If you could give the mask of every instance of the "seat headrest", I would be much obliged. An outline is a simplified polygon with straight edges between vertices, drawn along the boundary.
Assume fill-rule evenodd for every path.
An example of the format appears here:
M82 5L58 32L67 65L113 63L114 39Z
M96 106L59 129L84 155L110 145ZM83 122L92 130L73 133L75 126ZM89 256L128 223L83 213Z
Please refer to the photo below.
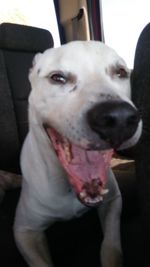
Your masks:
M47 49L51 47L53 47L54 44L53 39L51 33L47 30L30 26L28 26L17 24L7 23L4 23L0 24L0 48L12 50L23 51L27 51L42 52Z

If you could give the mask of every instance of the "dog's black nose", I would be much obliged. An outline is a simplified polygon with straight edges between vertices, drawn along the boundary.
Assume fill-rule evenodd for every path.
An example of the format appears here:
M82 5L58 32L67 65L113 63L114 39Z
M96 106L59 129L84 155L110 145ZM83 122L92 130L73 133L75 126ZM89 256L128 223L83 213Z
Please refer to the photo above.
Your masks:
M104 102L96 105L91 109L88 111L87 116L88 123L92 130L99 134L102 139L111 144L111 146L115 148L119 147L122 143L133 136L138 126L139 120L140 122L140 117L138 112L133 106L128 103L124 101L112 101L108 102Z

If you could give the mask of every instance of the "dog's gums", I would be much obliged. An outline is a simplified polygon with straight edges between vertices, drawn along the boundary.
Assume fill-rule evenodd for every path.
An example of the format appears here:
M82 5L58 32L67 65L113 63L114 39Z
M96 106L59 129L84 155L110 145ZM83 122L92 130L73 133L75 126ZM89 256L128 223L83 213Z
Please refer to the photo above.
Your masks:
M46 128L46 131L53 145L54 149L61 164L66 171L67 172L69 181L80 201L85 205L90 206L94 206L98 204L103 200L104 195L108 193L108 190L105 186L107 177L107 172L110 165L110 161L112 157L113 150L97 151L86 150L82 148L70 143L67 139L61 136L52 128Z

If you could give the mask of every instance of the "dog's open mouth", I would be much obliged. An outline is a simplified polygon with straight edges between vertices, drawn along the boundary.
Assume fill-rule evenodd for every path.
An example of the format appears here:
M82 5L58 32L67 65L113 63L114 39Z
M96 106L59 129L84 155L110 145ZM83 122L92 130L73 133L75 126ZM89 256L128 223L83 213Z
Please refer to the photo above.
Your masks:
M53 145L55 151L61 164L66 171L68 175L69 181L75 192L80 201L85 205L89 206L93 206L97 205L101 200L102 202L104 195L109 191L105 186L106 181L107 177L108 168L110 165L110 161L112 157L113 152L114 151L110 149L105 151L100 151L86 150L75 145L71 143L65 138L61 136L52 128L46 128L46 131Z

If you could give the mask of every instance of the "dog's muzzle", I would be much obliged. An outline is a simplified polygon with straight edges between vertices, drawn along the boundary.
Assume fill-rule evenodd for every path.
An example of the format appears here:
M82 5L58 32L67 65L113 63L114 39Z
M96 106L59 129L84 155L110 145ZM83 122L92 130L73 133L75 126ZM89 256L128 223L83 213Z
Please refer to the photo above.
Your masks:
M132 137L136 131L140 120L140 116L137 110L130 104L124 101L112 101L110 102L104 102L96 105L91 109L88 111L87 116L88 123L91 129L99 135L101 139L102 139L111 145L111 147L115 148L116 149L124 142Z
M50 139L57 156L62 166L67 172L69 181L76 194L81 202L85 205L90 206L94 206L99 204L103 199L108 192L106 185L108 171L113 153L113 149L118 147L127 140L131 138L137 130L140 119L140 117L137 111L133 106L126 102L120 101L115 101L111 102L107 102L101 103L96 105L87 112L87 120L91 130L98 134L100 143L103 140L106 145L106 149L102 150L93 149L87 149L83 147L77 145L73 143L68 139L60 134L53 128L47 125L45 129Z

